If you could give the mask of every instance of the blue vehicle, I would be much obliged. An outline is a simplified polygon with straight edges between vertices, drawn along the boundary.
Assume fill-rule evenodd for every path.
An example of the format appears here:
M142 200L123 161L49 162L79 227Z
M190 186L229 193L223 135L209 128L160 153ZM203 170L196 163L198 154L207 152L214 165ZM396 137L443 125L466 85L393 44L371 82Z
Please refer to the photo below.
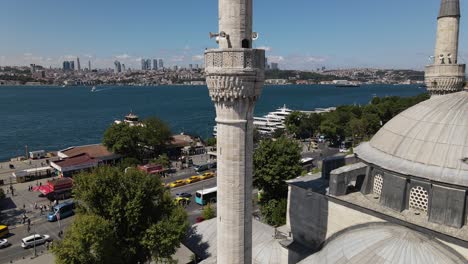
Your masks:
M49 212L47 216L47 220L50 222L56 221L70 216L74 214L73 208L74 210L75 206L74 202L64 202L53 207L53 212Z

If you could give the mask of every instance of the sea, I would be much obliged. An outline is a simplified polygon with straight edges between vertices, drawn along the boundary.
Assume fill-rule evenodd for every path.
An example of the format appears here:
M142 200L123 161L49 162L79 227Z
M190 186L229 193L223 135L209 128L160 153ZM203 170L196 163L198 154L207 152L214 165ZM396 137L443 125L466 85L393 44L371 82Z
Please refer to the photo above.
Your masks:
M211 137L215 123L215 110L206 86L161 86L147 87L125 86L109 86L97 87L95 92L91 92L91 87L20 86L0 86L0 161L25 154L26 145L29 151L36 150L56 151L72 146L101 143L104 131L116 120L121 119L131 111L143 119L153 115L167 122L174 133L184 133L196 135L206 138ZM288 85L286 86L265 86L255 108L255 116L262 116L285 105L292 110L311 110L348 104L368 104L373 97L398 96L408 97L426 92L425 88L420 88L416 85L366 85L359 87L338 88L330 85Z

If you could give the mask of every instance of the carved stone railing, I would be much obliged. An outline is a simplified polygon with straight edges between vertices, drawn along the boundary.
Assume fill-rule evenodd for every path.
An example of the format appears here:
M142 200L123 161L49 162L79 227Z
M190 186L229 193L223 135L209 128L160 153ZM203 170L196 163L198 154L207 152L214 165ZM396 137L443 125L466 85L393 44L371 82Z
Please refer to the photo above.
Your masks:
M211 69L221 68L246 69L257 69L264 70L265 64L265 51L257 49L213 49L205 52L205 67L208 72Z
M432 94L439 95L461 91L462 91L464 86L465 80L465 64L440 64L438 65L432 65L426 66L425 73L425 82L427 86L427 90Z
M265 50L247 49L213 49L205 52L205 66L206 80L210 96L214 102L230 101L244 98L255 101L260 95L264 80L265 54Z

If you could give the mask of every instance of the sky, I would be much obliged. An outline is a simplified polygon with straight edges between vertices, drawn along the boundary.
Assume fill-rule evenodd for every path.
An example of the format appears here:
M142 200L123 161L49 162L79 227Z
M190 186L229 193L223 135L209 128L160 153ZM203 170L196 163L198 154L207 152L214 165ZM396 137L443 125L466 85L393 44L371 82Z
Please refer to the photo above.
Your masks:
M115 60L125 63L127 67L139 68L141 58L163 58L166 66L196 64L203 64L203 50L217 46L214 40L209 39L209 32L216 32L218 28L218 0L29 0L0 0L0 65L27 65L34 63L49 67L60 67L63 61L79 57L83 68L89 59L94 67L112 68ZM281 69L292 69L311 70L324 66L328 68L354 68L358 67L423 69L434 50L436 23L440 0L254 0L254 29L260 36L253 47L265 49L269 62L278 62ZM468 43L468 22L463 15L468 13L468 5L462 0L459 61L465 63L468 59L468 49L464 49Z

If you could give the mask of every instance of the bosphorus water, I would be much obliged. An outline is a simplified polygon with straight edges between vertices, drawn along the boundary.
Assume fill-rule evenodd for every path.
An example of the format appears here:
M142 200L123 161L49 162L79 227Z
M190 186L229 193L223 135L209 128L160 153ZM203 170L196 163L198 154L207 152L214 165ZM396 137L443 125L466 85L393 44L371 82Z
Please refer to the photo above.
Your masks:
M72 146L99 143L106 128L116 119L121 119L131 111L142 117L157 116L169 124L174 133L184 132L199 135L205 138L210 137L215 123L215 112L213 104L209 99L207 86L108 87L98 87L96 92L91 92L91 87L5 87L0 87L0 160L6 160L13 156L24 155L26 144L30 150L57 150ZM414 85L368 85L352 88L337 88L333 86L313 85L298 85L296 86L265 86L256 107L254 116L261 116L284 105L295 110L312 110L316 108L336 106L346 104L366 104L375 96L413 96L426 91Z

